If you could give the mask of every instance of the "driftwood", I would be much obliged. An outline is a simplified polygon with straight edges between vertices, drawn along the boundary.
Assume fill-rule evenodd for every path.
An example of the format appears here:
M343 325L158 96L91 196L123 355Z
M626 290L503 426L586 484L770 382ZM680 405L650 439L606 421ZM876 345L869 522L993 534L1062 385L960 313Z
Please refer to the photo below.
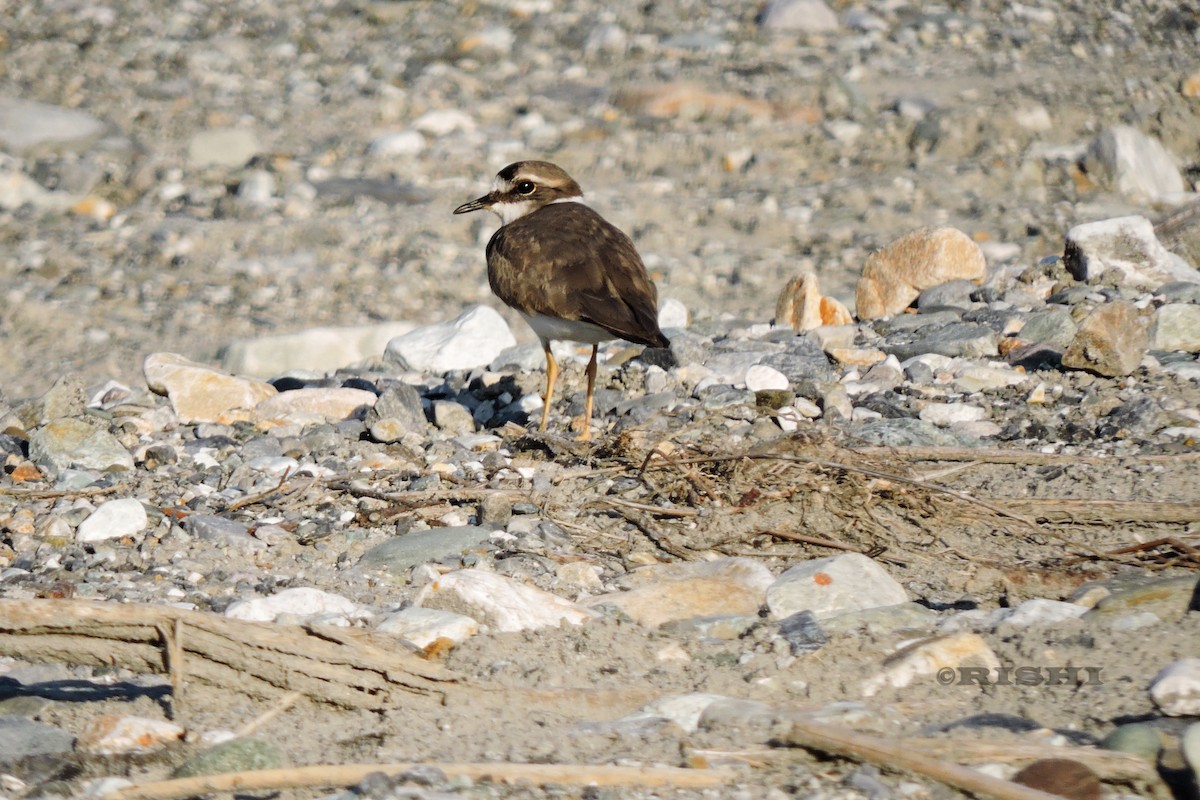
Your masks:
M116 664L143 673L165 673L171 675L176 711L186 681L196 681L262 698L277 699L282 693L296 691L313 700L351 708L384 709L415 701L441 703L453 677L446 669L401 650L395 640L328 626L285 626L240 621L166 606L125 605L67 600L0 600L0 654L35 661L55 661L101 666Z
M399 775L417 766L438 768L449 777L462 777L504 783L562 784L579 786L632 787L709 788L727 783L737 775L732 770L658 767L632 767L578 764L445 763L423 764L323 765L231 773L170 780L119 789L103 796L105 800L170 800L218 792L245 792L290 788L348 786L358 783L372 773Z

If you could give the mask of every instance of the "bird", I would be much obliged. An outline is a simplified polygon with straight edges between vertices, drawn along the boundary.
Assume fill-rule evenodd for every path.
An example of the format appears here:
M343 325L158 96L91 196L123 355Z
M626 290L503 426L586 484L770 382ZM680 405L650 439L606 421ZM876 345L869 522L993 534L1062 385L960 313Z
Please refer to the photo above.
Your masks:
M579 440L589 441L599 343L615 339L669 350L671 344L658 325L657 290L630 238L584 202L581 186L562 168L548 161L526 160L510 164L498 172L488 193L455 208L454 215L486 209L496 214L502 222L486 246L488 278L492 291L500 300L520 313L539 338L546 358L546 387L539 431L546 430L559 367L551 350L551 342L565 340L593 345L587 369L587 395Z

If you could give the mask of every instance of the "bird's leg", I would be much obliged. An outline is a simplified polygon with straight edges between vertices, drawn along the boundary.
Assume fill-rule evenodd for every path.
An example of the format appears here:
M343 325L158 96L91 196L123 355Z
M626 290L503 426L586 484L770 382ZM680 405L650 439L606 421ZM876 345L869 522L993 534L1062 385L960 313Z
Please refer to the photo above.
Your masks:
M579 441L590 441L590 426L593 409L594 388L597 371L597 359L598 345L594 343L590 360L586 369L587 387L584 415L582 421L582 429L579 437Z
M543 431L547 428L554 388L558 373L558 367L551 350L550 342L547 340L542 342L547 364L546 371L547 379L543 410L539 430Z

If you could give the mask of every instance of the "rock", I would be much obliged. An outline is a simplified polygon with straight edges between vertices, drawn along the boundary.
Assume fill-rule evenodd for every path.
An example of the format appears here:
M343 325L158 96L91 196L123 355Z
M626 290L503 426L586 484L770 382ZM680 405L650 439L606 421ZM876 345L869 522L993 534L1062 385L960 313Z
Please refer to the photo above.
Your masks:
M446 400L435 400L432 404L432 413L434 425L440 430L449 435L458 435L474 433L476 427L473 416L467 408L458 402Z
M1152 202L1185 192L1186 185L1173 157L1159 141L1130 126L1116 125L1102 131L1088 148L1086 160L1089 175L1096 175L1111 188L1134 202Z
M417 565L439 561L485 544L495 531L491 526L452 526L407 534L389 539L365 552L359 562L360 567L385 569L394 574L402 575Z
M289 334L284 334L234 342L224 351L221 367L229 373L267 378L294 370L309 370L319 372L328 372L382 355L389 340L412 330L416 326L407 322L391 322L372 325L349 327L320 327Z
M1180 748L1185 760L1192 772L1194 781L1200 781L1200 722L1195 722L1188 726L1180 740Z
M1025 373L1009 368L989 367L969 364L956 371L952 384L955 388L969 393L1001 389L1012 386L1018 386L1028 382L1029 376Z
M860 554L851 553L803 562L785 571L766 589L766 603L775 618L784 618L803 611L811 611L820 619L849 611L892 605L907 602L909 598L903 587L898 583L876 562Z
M859 319L873 319L895 315L904 310L926 289L953 280L962 279L981 284L986 274L986 261L978 245L967 235L956 229L948 227L918 229L903 236L868 257L856 289L856 309Z
M421 133L415 130L409 130L383 134L372 140L368 147L368 152L373 156L380 158L389 158L415 156L422 152L426 146L425 138Z
M48 191L34 180L22 172L0 167L0 210L15 211L25 206L44 211L61 211L68 208L74 202L74 198L62 192Z
M918 297L916 303L917 308L923 311L945 308L955 308L968 309L981 304L971 301L971 295L979 288L974 281L961 279L957 279L924 289Z
M465 569L449 573L422 588L414 601L414 605L463 613L502 632L513 632L560 625L563 621L580 625L595 616L592 612L557 596L499 575L475 569Z
M1200 658L1186 658L1175 662L1162 669L1151 682L1150 695L1156 706L1167 716L1200 716Z
M31 756L42 756L69 753L74 749L75 736L55 726L15 716L0 715L0 765L6 766Z
M413 606L387 615L374 630L377 632L397 636L423 649L442 638L458 644L479 632L479 623L470 617L452 612Z
M823 0L770 0L761 15L759 22L763 29L770 31L812 33L824 33L837 30L838 26L837 16Z
M1131 303L1117 301L1098 306L1080 323L1076 336L1062 356L1062 365L1067 368L1085 370L1107 376L1119 376L1128 375L1138 368L1150 345L1149 322Z
M853 322L853 318L848 309L839 301L834 298L821 296L818 287L818 279L815 273L805 273L789 281L778 297L775 313L775 325L787 325L797 331L811 330L823 326L836 326L847 325Z
M656 628L666 623L700 617L756 613L763 603L766 590L774 580L770 572L758 562L743 558L723 558L714 561L651 566L634 572L630 577L634 587L627 591L600 595L585 601L588 607L609 606L617 608L643 627Z
M34 431L29 441L29 459L45 472L54 475L68 469L96 470L106 472L133 470L134 458L113 435L81 419L69 418L54 420Z
M700 84L688 82L673 82L625 88L616 94L615 101L617 106L630 112L665 119L677 118L682 119L745 117L755 120L770 120L774 114L772 106L767 102L736 93L711 90Z
M107 755L154 752L182 739L185 731L182 727L168 721L134 716L104 715L91 721L80 734L77 744L77 750L95 755Z
M178 418L185 423L214 422L226 422L246 418L259 403L277 394L275 387L265 382L232 376L172 353L161 352L149 355L145 360L143 369L147 384L152 391L167 396Z
M1068 800L1100 800L1106 795L1103 786L1097 775L1086 765L1074 760L1057 758L1049 758L1036 761L1019 771L1011 780L1015 783Z
M260 402L253 410L253 418L262 423L271 424L337 422L349 419L362 419L378 400L374 392L355 388L337 387L333 388L304 388L277 393Z
M899 331L878 342L878 347L885 352L904 360L927 354L935 354L953 358L985 358L998 355L999 337L988 326L967 322L955 322L942 326L928 326L909 331Z
M254 770L279 769L288 766L288 761L282 749L273 743L248 737L240 737L220 743L188 759L171 773L173 778L184 778Z
M984 419L987 415L986 410L980 407L959 403L928 403L919 413L919 418L924 421L929 422L939 427L947 427L959 423L972 422Z
M488 306L477 306L447 322L418 328L390 340L386 349L387 357L402 368L439 374L454 370L466 370L486 366L506 348L517 344L508 326L498 312Z
M76 533L76 539L80 542L93 542L133 536L147 527L148 519L144 505L133 497L106 501L80 523Z
M1007 625L1018 627L1043 624L1051 625L1082 617L1089 610L1086 606L1041 598L1033 598L1022 603L1002 618L1002 622Z
M681 329L687 327L690 317L689 312L685 304L675 298L667 298L661 302L658 313L658 321L660 328L665 329L677 328Z
M46 151L87 149L103 136L107 127L104 122L81 110L61 107L26 99L0 96L0 150L16 156L23 156Z
M1157 764L1158 758L1163 746L1163 737L1158 727L1151 723L1130 723L1117 727L1102 739L1098 747L1110 750L1138 755L1151 764Z
M266 548L265 543L250 536L247 527L241 523L211 514L192 514L184 518L182 525L187 532L199 539L224 547L232 547L249 551L262 550Z
M475 120L466 112L456 109L434 109L426 112L412 122L413 128L423 133L436 137L446 136L457 131L473 131L477 126Z
M231 168L244 166L262 149L255 132L239 128L215 128L198 132L192 136L187 145L188 162L191 166L201 168L213 166Z
M745 383L747 389L754 392L767 391L778 391L787 390L790 384L786 376L774 368L761 364L751 366L746 370Z
M225 616L234 619L258 622L275 622L280 616L286 616L291 621L297 622L321 616L332 615L358 616L363 612L357 604L346 598L318 589L307 587L298 587L282 590L273 595L234 602L225 610Z
M1050 344L1065 348L1071 343L1077 331L1077 326L1069 311L1062 309L1051 309L1044 311L1036 312L1030 315L1018 334L1020 339L1029 342Z
M389 421L389 426L401 435L407 432L423 432L428 425L420 396L414 387L401 383L395 383L388 386L381 394L367 414L364 421L371 429L374 437L376 424L384 420ZM397 441L400 437L396 436L388 441Z
M881 672L863 683L862 692L864 696L873 696L886 687L902 688L921 678L937 675L940 681L948 677L948 684L960 682L963 668L976 667L987 671L985 675L994 676L994 671L1000 667L1000 661L996 654L978 634L966 632L953 634L919 641L903 648L885 661Z
M1180 281L1200 283L1200 272L1181 258L1167 250L1159 241L1149 220L1140 216L1126 216L1077 225L1067 231L1062 259L1072 276L1079 281L1093 280L1111 268L1122 274L1124 283L1139 288L1154 289L1166 283Z
M1163 305L1156 311L1154 332L1151 344L1151 349L1169 351L1200 352L1200 305L1180 303Z

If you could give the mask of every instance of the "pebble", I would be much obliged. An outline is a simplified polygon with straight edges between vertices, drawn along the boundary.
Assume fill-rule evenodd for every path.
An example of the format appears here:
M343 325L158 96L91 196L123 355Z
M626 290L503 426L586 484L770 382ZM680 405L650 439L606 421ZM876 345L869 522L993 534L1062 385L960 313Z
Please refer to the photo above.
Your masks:
M878 563L860 554L850 553L842 555L805 561L785 571L766 589L766 604L775 618L786 618L803 611L811 611L820 619L850 611L906 603L909 599L906 592Z
M257 770L280 769L289 766L285 753L276 743L249 737L240 737L223 742L207 749L189 758L171 773L172 778L182 778Z
M148 387L154 392L167 396L177 417L185 423L212 422L225 422L244 417L261 402L276 395L278 391L271 384L252 379L232 376L172 353L153 353L145 359L143 370Z
M1080 324L1075 337L1062 356L1062 366L1073 369L1081 369L1107 376L1122 376L1130 374L1139 367L1150 346L1149 320L1131 303L1119 301L1097 306Z
M246 525L219 516L208 514L192 514L184 518L182 525L187 532L199 539L213 543L221 547L228 547L251 552L265 549L265 543L250 536Z
M84 150L91 146L106 133L107 127L103 121L82 110L57 106L22 98L0 96L0 150L20 157L46 149Z
M187 153L189 163L195 167L220 167L231 168L244 166L256 155L260 152L261 146L255 132L240 128L214 128L195 133L188 142Z
M1192 772L1193 781L1200 781L1200 722L1192 722L1185 730L1180 742L1181 751Z
M376 627L375 632L398 636L422 649L440 640L447 640L456 644L464 641L479 632L479 623L471 617L446 611L413 606L384 616Z
M1185 191L1185 183L1174 158L1159 141L1128 125L1117 125L1105 129L1090 143L1087 154L1088 174L1096 174L1113 189L1135 202L1153 202L1179 195Z
M222 358L221 366L227 373L263 378L267 378L294 370L311 370L317 372L328 372L375 357L381 357L389 340L412 330L414 325L408 322L389 322L370 325L347 327L319 327L293 333L238 340L229 345Z
M427 531L409 533L389 539L367 551L359 561L359 566L368 569L383 569L401 576L417 565L442 561L447 558L484 545L495 532L491 526L456 526L439 528Z
M496 574L476 569L465 569L449 573L422 588L414 601L414 605L466 614L500 632L512 632L537 629L548 626L558 627L561 623L582 624L595 616L592 612L555 595Z
M487 366L504 350L515 345L516 341L504 319L491 306L475 306L454 319L447 322L418 328L394 338L387 344L386 357L402 368L439 374L455 370L467 370Z
M225 616L234 619L257 622L275 622L286 616L288 621L297 622L324 616L358 617L364 612L357 604L344 597L310 587L297 587L283 590L273 595L234 602L225 610Z
M1154 723L1139 722L1121 725L1109 732L1099 744L1101 748L1138 755L1151 764L1157 764L1160 752L1163 748L1163 735Z
M876 695L886 687L903 688L918 679L924 679L937 674L944 669L957 670L963 667L981 667L992 671L1000 667L999 658L982 637L975 633L960 632L910 644L886 660L881 671L863 683L862 694L868 697Z
M838 20L836 15L823 0L770 0L761 14L760 25L766 30L776 32L827 33L838 29Z
M1139 288L1154 289L1166 283L1178 281L1200 283L1200 272L1180 257L1166 249L1158 239L1152 223L1144 217L1135 215L1108 219L1076 225L1067 231L1062 262L1077 281L1095 280L1109 270L1117 270L1123 283Z
M1026 627L1032 625L1053 625L1083 616L1089 610L1086 606L1041 598L1033 598L1022 603L1002 618L1004 624L1016 627Z
M961 279L981 283L986 273L986 262L978 246L969 236L954 228L919 228L896 240L867 258L856 289L856 306L859 319L867 320L893 316L904 310L926 289L954 280Z
M1200 716L1200 658L1185 658L1166 666L1152 679L1150 687L1150 696L1157 707L1168 716Z
M123 498L104 502L79 524L76 533L76 540L83 543L101 541L135 536L149 525L144 505L139 500L132 498Z
M15 761L32 756L49 756L73 752L76 736L58 727L17 716L0 715L0 751L3 755L3 761Z
M98 755L107 755L137 753L148 753L163 749L183 738L185 729L169 721L135 716L103 715L91 721L79 735L76 746L82 752Z
M1174 303L1162 306L1156 311L1153 337L1150 345L1152 349L1168 351L1200 352L1200 305L1188 303Z
M42 470L53 476L71 469L116 472L132 470L135 466L133 457L117 438L108 432L84 420L71 418L51 421L34 431L29 439L29 459Z
M959 423L972 422L984 419L987 414L986 410L980 407L963 404L937 403L929 403L923 407L919 413L919 419L941 427L949 427Z
M632 573L626 580L632 587L626 591L599 595L585 601L589 608L614 607L645 628L655 628L671 622L716 615L753 614L762 605L765 592L775 579L759 562L744 558L725 558L712 561L650 566Z
M294 424L310 424L324 422L335 422L353 418L362 419L376 402L377 397L374 392L355 388L337 387L333 388L303 388L281 392L270 396L258 403L253 410L252 418L263 425Z
M755 392L771 390L785 390L789 388L789 382L786 376L774 368L760 364L749 366L746 372L745 379L745 388Z
M368 152L375 157L384 158L409 157L419 155L426 147L426 139L419 131L413 130L382 134L371 141L368 147Z

